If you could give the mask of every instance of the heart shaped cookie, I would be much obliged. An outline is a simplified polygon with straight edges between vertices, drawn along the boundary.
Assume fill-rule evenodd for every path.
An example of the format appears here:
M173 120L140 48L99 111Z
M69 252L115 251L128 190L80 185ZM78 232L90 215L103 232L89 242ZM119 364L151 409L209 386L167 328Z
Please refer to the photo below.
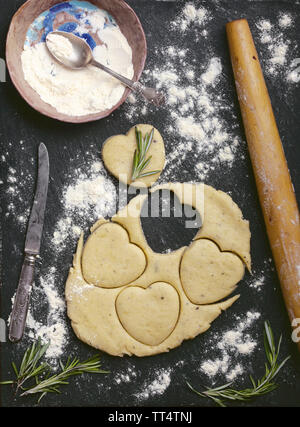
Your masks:
M137 286L128 287L120 292L116 300L116 309L121 323L126 331L136 340L147 345L154 346L161 343L171 334L175 327L179 316L180 306L179 297L177 292L170 284L163 282L156 282L145 289Z
M100 287L109 288L113 288L126 285L139 277L145 269L146 265L146 258L144 253L137 245L130 243L127 231L121 226L117 224L108 222L101 225L91 234L86 243L83 250L82 261L82 271L84 279L89 283Z
M149 187L159 178L160 172L154 175L146 176L138 179L138 180L131 182L132 169L134 153L137 147L137 144L135 132L135 127L142 132L143 137L147 133L151 132L153 126L146 124L138 124L130 129L126 135L116 135L109 138L104 143L102 151L102 157L106 167L117 179L126 184L129 184L133 186L144 186ZM158 170L162 172L165 161L165 151L163 139L157 129L154 128L153 140L147 153L147 158L152 157L149 163L143 171L145 173Z
M244 264L238 256L230 252L221 252L216 244L210 240L206 239L200 239L193 242L183 255L180 267L180 273L182 285L185 292L190 301L195 304L208 304L218 301L227 296L235 289L236 285L244 276Z

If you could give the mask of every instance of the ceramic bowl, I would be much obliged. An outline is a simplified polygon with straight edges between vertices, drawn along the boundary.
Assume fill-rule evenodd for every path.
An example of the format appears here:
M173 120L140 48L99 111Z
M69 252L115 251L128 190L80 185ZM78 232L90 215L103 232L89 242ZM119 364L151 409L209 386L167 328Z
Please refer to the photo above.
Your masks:
M43 12L63 1L59 0L27 0L19 9L15 14L11 22L7 38L6 49L6 63L12 81L21 95L27 102L31 106L42 114L61 121L75 123L82 123L97 120L106 117L119 107L126 99L131 90L126 89L120 101L110 109L97 113L81 116L71 116L59 113L56 109L42 100L39 95L27 82L24 77L21 61L21 55L23 50L26 34L29 27L36 18ZM89 0L89 2L100 8L105 10L113 16L127 40L132 50L133 56L134 80L138 80L143 70L146 58L147 49L145 35L141 24L137 16L130 6L123 0Z

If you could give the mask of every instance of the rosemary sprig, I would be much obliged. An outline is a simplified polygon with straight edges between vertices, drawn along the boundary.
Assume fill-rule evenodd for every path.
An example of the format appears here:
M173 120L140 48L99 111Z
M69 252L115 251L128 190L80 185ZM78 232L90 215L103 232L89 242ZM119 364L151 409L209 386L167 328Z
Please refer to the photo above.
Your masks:
M61 372L57 374L50 376L47 375L44 379L40 381L38 380L35 386L29 388L20 395L23 396L40 393L39 401L48 393L60 393L59 386L69 384L68 378L75 375L79 375L83 373L110 373L100 369L100 356L96 355L82 362L80 362L78 358L75 357L72 361L70 356L64 366L60 361Z
M251 399L268 393L277 388L277 384L273 380L290 357L291 356L286 357L280 364L278 360L282 338L282 336L280 336L277 347L276 347L272 330L269 322L264 322L264 345L267 361L265 364L265 373L262 378L256 381L254 379L250 374L249 378L253 386L242 390L237 390L231 388L232 382L213 388L208 388L204 391L198 391L195 389L188 383L187 384L191 390L200 396L212 399L215 403L222 407L226 406L225 401L247 401Z
M19 396L24 396L32 394L40 394L39 401L48 393L60 393L60 386L68 384L68 378L75 375L79 375L83 373L110 373L100 369L101 365L99 355L94 356L82 362L77 358L72 359L69 357L65 365L60 361L61 372L51 375L50 367L46 362L38 363L49 347L49 343L43 345L39 337L38 341L33 343L25 352L20 365L19 370L14 362L11 363L16 376L16 380L11 380L0 382L1 385L10 384L16 384L16 393L20 390L24 391ZM24 384L31 379L32 383L26 388Z
M24 389L23 384L30 379L42 374L46 371L48 367L47 363L38 364L40 360L43 356L49 347L49 343L43 345L39 337L38 341L33 343L31 347L26 350L23 356L19 370L14 362L11 363L16 376L16 380L11 380L0 382L1 385L8 384L16 384L16 394L19 389Z
M152 142L154 133L154 128L152 128L151 132L146 134L144 138L143 138L141 130L140 132L135 126L135 131L137 146L137 148L134 153L132 169L132 175L131 180L134 181L137 179L153 175L160 172L160 170L151 171L147 172L143 172L150 162L152 155L146 159L146 156Z

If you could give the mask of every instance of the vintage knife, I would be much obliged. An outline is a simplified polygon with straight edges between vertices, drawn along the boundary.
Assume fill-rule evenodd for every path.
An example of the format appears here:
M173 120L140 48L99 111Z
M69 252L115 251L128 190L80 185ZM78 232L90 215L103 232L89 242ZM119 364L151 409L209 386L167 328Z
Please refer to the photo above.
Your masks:
M43 143L40 143L38 153L38 175L34 200L29 220L25 244L25 256L21 272L10 321L9 336L10 341L17 342L22 338L25 326L29 303L31 290L34 277L34 270L35 262L40 250L46 203L49 178L49 161L47 149Z

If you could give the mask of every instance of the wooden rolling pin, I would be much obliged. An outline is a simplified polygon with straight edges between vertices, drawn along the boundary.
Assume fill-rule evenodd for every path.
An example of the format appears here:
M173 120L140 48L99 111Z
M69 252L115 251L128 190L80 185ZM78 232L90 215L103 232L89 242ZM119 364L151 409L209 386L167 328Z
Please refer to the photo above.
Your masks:
M272 107L255 46L248 23L244 18L228 23L226 27L231 59L235 80L248 146L253 168L258 192L273 256L289 316L294 332L292 336L294 341L298 338L298 347L300 351L300 235L299 212L295 195Z

